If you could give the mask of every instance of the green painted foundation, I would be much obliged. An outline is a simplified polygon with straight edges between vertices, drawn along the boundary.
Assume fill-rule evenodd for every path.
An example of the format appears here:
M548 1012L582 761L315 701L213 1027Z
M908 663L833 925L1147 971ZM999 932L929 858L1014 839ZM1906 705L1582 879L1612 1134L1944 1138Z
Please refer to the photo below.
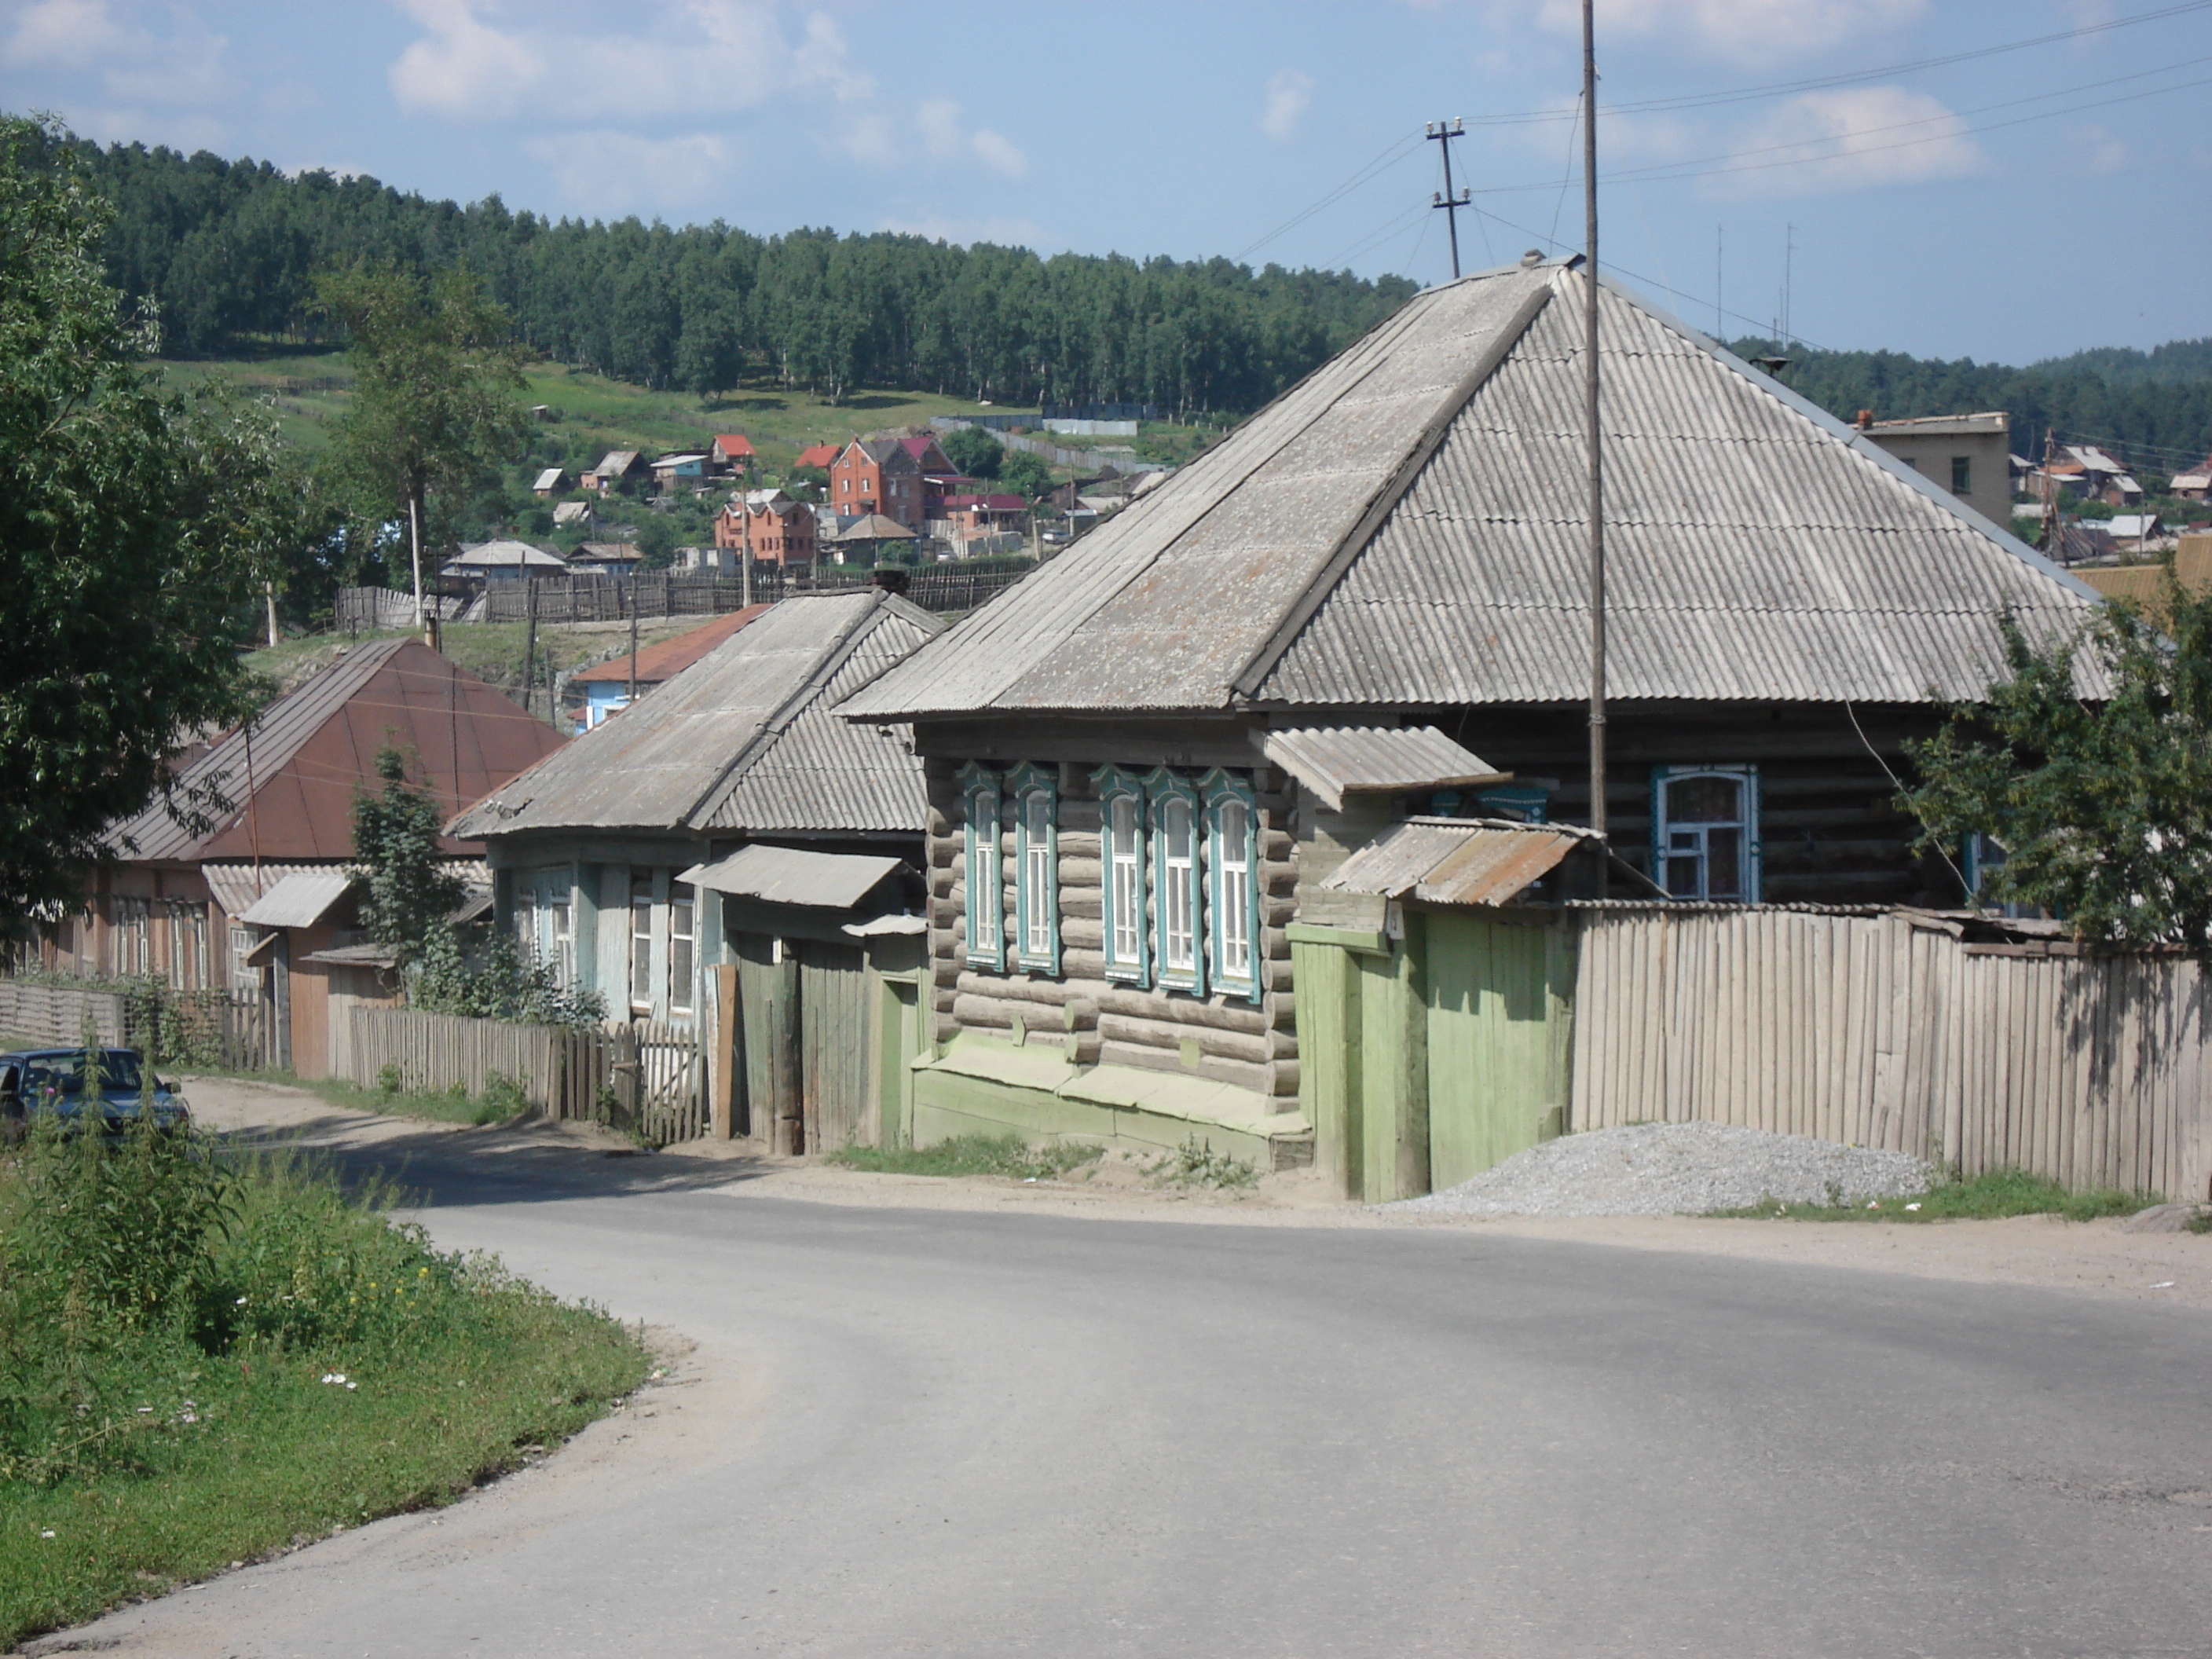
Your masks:
M910 1109L912 1144L919 1148L965 1134L1017 1134L1033 1143L1071 1140L1151 1152L1173 1152L1194 1139L1218 1153L1244 1159L1263 1171L1303 1165L1311 1161L1312 1132L1302 1112L1278 1113L1264 1097L1221 1083L1120 1066L1072 1066L1054 1048L1020 1046L976 1033L962 1033L938 1056L915 1062Z

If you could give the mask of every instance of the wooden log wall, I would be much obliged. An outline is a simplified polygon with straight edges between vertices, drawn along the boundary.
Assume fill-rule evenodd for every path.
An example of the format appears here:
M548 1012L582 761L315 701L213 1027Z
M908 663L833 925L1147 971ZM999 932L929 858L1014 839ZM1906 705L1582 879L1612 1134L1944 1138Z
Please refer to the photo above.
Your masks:
M1912 853L1917 824L1897 808L1891 773L1910 779L1905 741L1933 735L1939 720L1931 709L1809 704L1744 705L1685 704L1679 707L1617 706L1608 719L1608 827L1614 849L1639 870L1649 862L1652 767L1665 764L1753 764L1761 780L1762 900L1772 903L1955 905L1963 899L1957 874L1940 860ZM1449 711L1434 721L1492 764L1522 776L1554 781L1552 814L1564 822L1587 823L1589 811L1587 729L1582 710L1540 709ZM1612 896L1632 900L1647 895L1616 876Z
M1571 1127L1578 1131L1644 1121L1719 1122L1917 1153L1972 1176L2014 1166L2078 1188L2111 1187L2200 1201L2212 1196L2212 1018L2200 970L2179 956L2088 957L2026 946L1972 946L1896 915L1852 916L1775 910L1683 912L1656 908L1582 913L1575 1006Z
M1292 801L1289 780L1263 763L1252 775L1259 793L1261 1000L1154 989L1107 980L1103 951L1101 808L1089 775L1096 765L1068 761L1059 765L1058 834L1061 972L1056 976L1031 969L993 973L966 963L965 804L950 758L927 762L931 969L935 1041L942 1043L963 1029L1059 1046L1076 1065L1110 1063L1181 1073L1231 1084L1273 1099L1282 1111L1295 1110L1298 1078L1288 927L1295 914L1297 866L1288 825ZM1002 890L995 896L1010 940L1017 921L1018 840L1009 812L1001 849Z

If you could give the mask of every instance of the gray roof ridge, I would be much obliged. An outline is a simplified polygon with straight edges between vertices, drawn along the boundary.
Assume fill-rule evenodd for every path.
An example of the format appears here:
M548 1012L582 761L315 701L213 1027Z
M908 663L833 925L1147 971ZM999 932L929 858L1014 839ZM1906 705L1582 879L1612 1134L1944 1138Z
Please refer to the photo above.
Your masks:
M1523 337L1557 290L1557 275L1534 287L1436 407L1395 468L1376 488L1355 522L1317 566L1264 641L1230 683L1232 697L1250 697L1401 498L1440 448L1456 417Z
M1601 270L1597 279L1601 289L1676 333L1784 405L1935 504L1981 532L2010 556L2073 592L2101 603L2103 596L2077 576L2051 561L1923 474L1903 462L1864 434L1746 361L1676 314L1613 279Z
M822 694L841 667L889 611L884 601L895 597L879 587L874 602L860 611L821 654L809 674L757 727L752 736L701 794L679 822L686 828L704 828L721 802L779 744L800 714Z

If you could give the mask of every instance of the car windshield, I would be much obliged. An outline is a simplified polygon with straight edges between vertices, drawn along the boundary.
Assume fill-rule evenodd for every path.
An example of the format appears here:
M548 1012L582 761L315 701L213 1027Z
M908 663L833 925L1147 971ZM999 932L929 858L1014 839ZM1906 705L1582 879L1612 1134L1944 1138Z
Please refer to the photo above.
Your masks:
M82 1073L82 1056L52 1056L29 1060L24 1067L24 1090L30 1094L75 1096L81 1092ZM138 1055L128 1050L102 1051L100 1062L102 1092L138 1093L143 1086Z

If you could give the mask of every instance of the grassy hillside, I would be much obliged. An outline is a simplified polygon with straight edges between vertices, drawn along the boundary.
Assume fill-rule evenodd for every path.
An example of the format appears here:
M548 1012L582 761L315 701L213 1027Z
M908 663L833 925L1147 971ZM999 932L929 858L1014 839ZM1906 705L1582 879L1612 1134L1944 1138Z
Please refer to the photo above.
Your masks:
M673 392L659 392L556 364L541 364L527 372L526 400L555 411L540 438L588 465L609 448L638 447L657 454L705 445L719 432L741 431L754 442L767 471L779 474L808 444L842 441L884 428L925 424L932 416L983 413L987 406L953 398L906 392L862 390L836 404L803 391L758 387L703 398ZM312 448L325 441L325 427L345 408L351 377L342 352L163 364L170 380L184 386L218 374L276 401L288 437Z

